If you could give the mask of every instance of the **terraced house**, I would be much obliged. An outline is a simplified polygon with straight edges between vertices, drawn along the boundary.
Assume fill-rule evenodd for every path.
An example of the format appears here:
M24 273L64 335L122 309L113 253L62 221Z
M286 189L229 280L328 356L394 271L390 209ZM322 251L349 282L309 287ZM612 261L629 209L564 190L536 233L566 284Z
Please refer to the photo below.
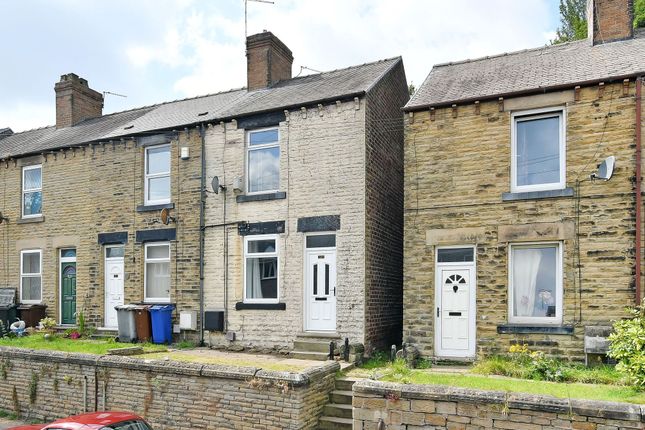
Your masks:
M395 58L329 72L292 78L292 52L269 31L247 39L248 87L102 116L103 97L75 74L63 75L56 85L56 125L15 134L8 129L0 132L0 209L4 221L0 226L0 285L16 289L20 303L47 305L47 313L63 325L74 325L81 310L91 325L112 331L118 323L113 306L126 303L176 303L176 320L187 336L225 346L293 348L297 335L306 332L328 347L328 340L349 338L353 344L388 345L400 339L402 319L402 224L403 140L401 108L408 98L402 59Z
M405 185L404 341L418 347L423 355L449 359L473 359L478 353L505 352L512 343L524 343L548 353L582 359L593 340L599 340L612 320L625 316L625 307L639 302L642 296L642 120L641 77L645 71L645 33L632 30L632 3L628 0L594 0L589 2L589 39L472 60L436 65L406 107Z

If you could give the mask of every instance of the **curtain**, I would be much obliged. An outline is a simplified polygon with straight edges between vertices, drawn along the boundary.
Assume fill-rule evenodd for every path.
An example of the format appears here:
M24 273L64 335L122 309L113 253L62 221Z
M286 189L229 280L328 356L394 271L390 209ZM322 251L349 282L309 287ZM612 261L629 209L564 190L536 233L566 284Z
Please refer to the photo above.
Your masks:
M261 285L261 275L260 258L248 258L247 261L247 294L248 298L258 299L262 299L263 297Z
M536 249L515 249L513 257L513 285L515 316L524 316L531 317L534 313L535 298L537 277L542 255L541 251Z

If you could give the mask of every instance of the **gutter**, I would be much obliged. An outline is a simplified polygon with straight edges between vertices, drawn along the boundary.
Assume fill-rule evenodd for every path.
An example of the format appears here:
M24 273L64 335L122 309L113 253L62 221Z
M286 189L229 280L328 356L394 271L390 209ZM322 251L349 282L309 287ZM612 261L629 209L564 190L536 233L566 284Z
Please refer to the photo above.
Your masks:
M462 105L479 101L485 101L497 99L500 97L514 97L541 94L553 91L564 90L577 86L588 86L600 83L600 82L611 83L628 79L638 78L644 72L639 72L620 76L615 76L602 79L596 79L584 81L567 83L553 86L536 88L511 92L467 98L413 106L411 107L404 107L400 110L404 112L414 112L432 108L437 108L450 107L454 104Z
M641 94L642 88L642 77L636 78L636 95L635 99L636 107L635 111L636 133L636 149L635 158L636 162L635 185L635 225L635 300L637 306L641 304L642 297L641 284L641 261L642 255L641 251L642 233L642 198L641 185L642 181L641 176L641 142L642 126L641 122L642 108Z

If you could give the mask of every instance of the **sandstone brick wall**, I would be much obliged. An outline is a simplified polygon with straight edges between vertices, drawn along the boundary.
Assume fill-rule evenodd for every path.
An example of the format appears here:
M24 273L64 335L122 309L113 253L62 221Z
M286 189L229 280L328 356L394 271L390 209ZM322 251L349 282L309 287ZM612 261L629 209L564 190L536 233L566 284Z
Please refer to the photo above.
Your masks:
M380 350L387 349L393 344L400 345L402 328L403 207L403 116L400 109L409 99L403 63L399 62L368 94L366 98L366 182L366 239L366 259L365 263L366 279L365 342L368 347Z
M143 416L157 430L223 429L314 429L334 386L335 374L339 367L337 363L322 364L299 373L266 371L254 368L159 361L145 361L141 359L110 356L97 356L5 348L0 348L0 409L15 412L32 419L49 420L83 412L86 405L88 411L103 410L127 410Z
M541 349L551 354L581 358L584 326L606 324L625 315L624 308L634 303L634 226L635 122L634 81L624 97L621 84L608 85L601 97L597 87L582 88L578 102L574 100L573 90L545 98L538 96L503 100L507 110L499 113L498 102L482 102L478 114L474 104L458 107L456 118L451 108L436 110L432 121L430 111L416 112L413 121L406 121L405 174L404 316L404 340L418 346L423 355L433 356L434 328L434 307L435 245L427 242L427 232L441 233L437 243L443 245L476 245L477 349L479 353L505 352L512 342L528 342L532 349ZM528 334L498 334L497 327L508 322L508 238L499 236L504 226L524 227L539 223L552 223L568 231L564 236L563 288L564 292L563 324L575 327L573 335ZM502 193L510 192L511 108L551 106L566 103L566 186L575 188L577 177L580 181L580 218L576 221L574 197L565 197L502 202ZM613 177L609 182L587 180L596 164L613 154L617 161ZM575 258L575 223L579 228L581 283ZM516 240L525 241L529 236L520 234Z
M171 242L171 301L177 304L179 310L197 310L199 305L199 242L200 136L195 129L180 134L171 143L171 196L176 208L170 211L177 221L166 226L160 222L160 211L137 212L136 207L144 204L144 149L130 140L56 151L47 154L0 163L0 209L10 221L0 224L0 286L18 288L20 281L20 250L38 248L42 250L42 271L43 303L48 305L47 315L59 320L59 249L74 246L77 251L77 311L83 311L92 326L104 326L104 247L98 244L98 233L127 232L128 241L125 247L125 303L142 301L144 297L144 247L134 239L137 230L177 228L177 240ZM42 199L43 219L38 222L20 223L21 211L21 165L42 163L43 190ZM179 159L179 148L185 146L190 149L190 160Z
M485 429L539 430L554 429L614 430L644 428L645 414L639 405L575 399L563 399L546 396L476 390L434 385L407 385L364 380L353 385L353 430L375 430L383 428L394 430L433 429L470 430ZM385 427L379 427L381 421Z
M245 131L232 122L208 128L206 136L207 183L216 175L228 189L226 196L226 221L224 217L224 194L209 194L206 203L206 223L285 221L285 233L279 235L279 301L287 306L285 310L235 310L235 303L243 301L243 238L234 226L228 229L228 249L224 251L224 227L206 229L205 264L205 309L224 309L224 276L228 270L228 330L235 332L239 346L290 347L296 335L304 330L304 268L305 234L297 231L297 218L324 215L340 215L340 230L336 231L337 259L337 333L353 341L362 342L364 334L364 310L365 206L364 187L365 107L362 99L357 110L354 102L324 105L322 110L308 109L305 116L299 111L291 111L288 120L279 124L280 148L280 190L286 192L286 199L254 202L236 202L233 183L236 176L246 181L245 170L246 155ZM205 339L215 343L227 343L220 334L213 333ZM228 268L224 264L224 252L228 252Z

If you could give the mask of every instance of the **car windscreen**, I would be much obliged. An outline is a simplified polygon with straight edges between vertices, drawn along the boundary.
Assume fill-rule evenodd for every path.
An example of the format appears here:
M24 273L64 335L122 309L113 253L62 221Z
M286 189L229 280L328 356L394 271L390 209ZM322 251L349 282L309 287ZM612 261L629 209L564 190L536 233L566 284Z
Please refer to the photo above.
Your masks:
M103 427L101 430L152 430L152 428L143 421L135 420L137 421L127 421L118 423Z

